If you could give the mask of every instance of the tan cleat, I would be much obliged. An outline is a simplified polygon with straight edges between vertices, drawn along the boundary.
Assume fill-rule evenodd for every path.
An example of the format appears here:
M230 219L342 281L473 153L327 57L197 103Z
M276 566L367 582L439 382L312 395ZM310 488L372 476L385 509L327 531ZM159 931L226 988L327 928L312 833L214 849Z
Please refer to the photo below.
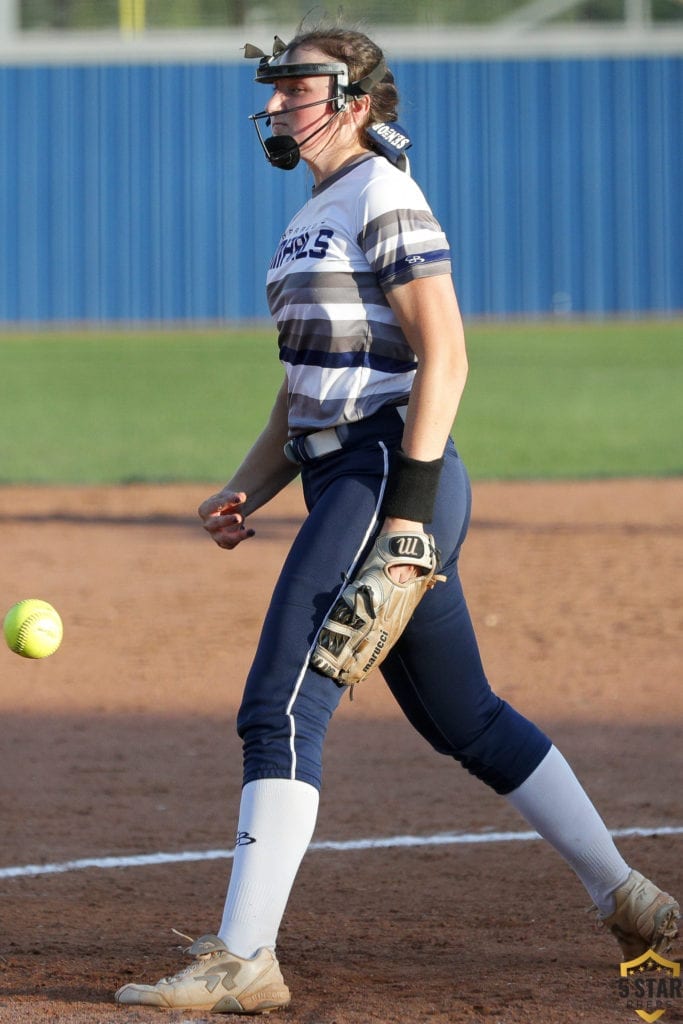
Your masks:
M632 870L625 884L615 891L616 911L602 921L603 926L611 931L621 946L625 962L635 959L650 949L663 955L669 951L678 931L677 923L680 916L680 906L672 896L656 887L653 883L637 872Z
M116 990L115 1001L120 1004L154 1006L164 1008L203 1010L218 1013L259 1014L287 1006L290 1000L290 993L284 982L276 957L270 949L262 948L251 959L243 959L231 953L220 939L213 935L205 935L192 943L186 952L195 957L195 961L174 976L164 977L154 985L128 984Z

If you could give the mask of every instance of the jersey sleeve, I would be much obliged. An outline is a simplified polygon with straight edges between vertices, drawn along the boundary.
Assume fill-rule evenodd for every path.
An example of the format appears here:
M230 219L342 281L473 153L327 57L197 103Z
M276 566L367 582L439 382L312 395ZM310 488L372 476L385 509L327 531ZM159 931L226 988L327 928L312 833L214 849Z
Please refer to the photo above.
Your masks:
M381 176L368 183L359 197L358 206L358 230L357 241L384 291L417 278L451 273L451 255L448 240L416 183L405 174L392 168L390 177Z

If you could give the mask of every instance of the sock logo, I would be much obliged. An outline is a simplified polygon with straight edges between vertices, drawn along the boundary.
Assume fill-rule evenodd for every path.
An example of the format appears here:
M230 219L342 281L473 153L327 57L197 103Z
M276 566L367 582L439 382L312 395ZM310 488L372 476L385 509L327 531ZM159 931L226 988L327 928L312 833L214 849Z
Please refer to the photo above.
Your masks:
M238 831L236 838L235 846L244 846L252 844L256 842L256 839L249 834L248 831Z

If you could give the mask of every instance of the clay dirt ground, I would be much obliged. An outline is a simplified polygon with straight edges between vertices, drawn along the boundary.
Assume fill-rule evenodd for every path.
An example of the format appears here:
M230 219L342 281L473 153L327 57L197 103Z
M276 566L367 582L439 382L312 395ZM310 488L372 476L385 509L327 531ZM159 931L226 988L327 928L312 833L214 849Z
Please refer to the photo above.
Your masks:
M56 656L34 663L1 649L0 868L58 864L83 858L230 849L239 794L241 758L233 723L246 670L282 553L304 511L296 483L253 519L258 536L232 553L220 552L200 529L194 510L211 489L197 486L50 489L13 486L0 490L3 603L34 595L54 602L65 620L65 641ZM572 763L612 829L683 826L683 692L681 688L681 562L683 479L580 483L479 483L461 569L490 677L498 691L547 730ZM278 949L293 998L291 1008L269 1019L298 1024L499 1024L639 1021L617 992L619 951L610 936L594 931L585 892L558 857L538 840L308 852L292 895ZM0 1021L9 1024L144 1024L208 1020L208 1014L115 1007L115 987L131 979L153 980L184 965L172 927L194 937L217 927L230 865L222 859L1 877ZM434 754L408 729L378 677L342 704L330 730L317 841L528 830L517 814L453 763ZM670 890L683 895L683 834L673 833L619 839L625 857ZM683 999L667 1004L664 1022L683 1021Z

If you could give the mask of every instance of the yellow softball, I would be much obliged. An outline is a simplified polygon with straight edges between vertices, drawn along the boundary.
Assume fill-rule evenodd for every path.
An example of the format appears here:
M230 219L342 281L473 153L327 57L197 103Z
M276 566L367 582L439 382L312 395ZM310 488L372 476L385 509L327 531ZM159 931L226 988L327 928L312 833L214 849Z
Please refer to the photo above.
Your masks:
M37 599L25 599L15 604L6 614L3 626L5 639L10 649L23 657L35 659L44 658L54 653L60 645L63 635L63 627L61 619L55 608L47 602Z

